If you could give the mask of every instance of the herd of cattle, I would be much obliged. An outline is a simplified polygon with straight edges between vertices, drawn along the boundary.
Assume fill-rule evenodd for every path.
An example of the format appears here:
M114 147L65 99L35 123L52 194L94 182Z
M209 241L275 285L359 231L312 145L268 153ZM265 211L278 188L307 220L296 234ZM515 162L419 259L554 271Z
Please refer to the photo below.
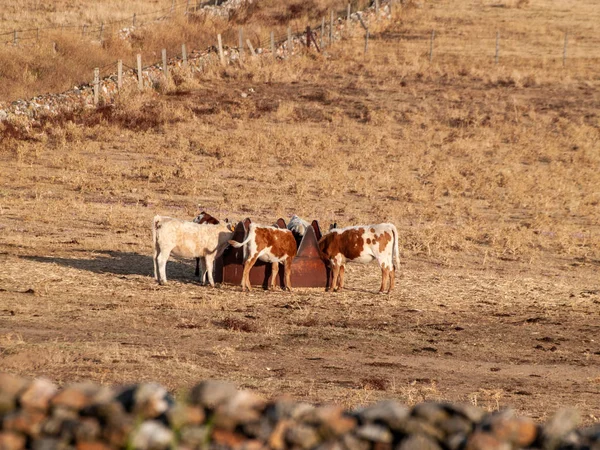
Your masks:
M270 262L272 268L271 287L275 288L280 263L284 266L285 289L292 291L291 281L292 261L296 255L300 241L310 224L299 217L294 215L285 229L251 223L245 230L245 239L241 242L232 240L235 228L230 222L223 223L203 211L192 222L158 215L153 218L154 277L161 284L166 283L166 263L171 254L186 258L197 258L196 274L204 282L207 276L209 284L214 287L213 271L216 259L220 257L228 246L243 248L244 260L241 290L251 290L250 271L257 261ZM334 223L318 242L319 257L331 268L332 279L329 289L335 291L344 288L345 262L367 263L376 260L382 271L382 281L379 293L390 292L394 286L395 273L399 266L398 234L395 226L389 223L339 228Z

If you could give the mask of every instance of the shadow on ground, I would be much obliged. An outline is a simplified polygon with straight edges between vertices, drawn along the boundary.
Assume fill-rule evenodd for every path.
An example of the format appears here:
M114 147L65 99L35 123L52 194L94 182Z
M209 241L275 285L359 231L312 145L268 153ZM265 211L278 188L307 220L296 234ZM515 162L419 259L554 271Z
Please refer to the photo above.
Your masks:
M131 252L107 251L96 252L92 259L69 258L46 256L21 256L22 259L38 262L58 265L96 273L122 275L138 275L152 277L154 276L154 271L152 257ZM196 283L199 281L194 275L194 267L191 260L189 263L178 260L169 260L166 270L168 279L175 279L182 282L191 282Z

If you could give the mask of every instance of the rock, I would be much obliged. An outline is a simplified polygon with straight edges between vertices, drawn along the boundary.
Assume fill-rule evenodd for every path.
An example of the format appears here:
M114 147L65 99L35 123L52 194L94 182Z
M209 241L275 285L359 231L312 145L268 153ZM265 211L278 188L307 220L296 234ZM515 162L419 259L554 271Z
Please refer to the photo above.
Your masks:
M93 389L94 394L96 390L94 385L89 384L85 385L73 385L64 389L52 398L50 404L54 406L60 406L72 409L78 411L88 405L91 396L89 393L89 389Z
M437 441L442 441L444 437L443 431L431 424L427 422L420 420L416 418L411 417L405 421L399 431L403 433L408 435L413 434L419 434L428 436L432 438Z
M345 449L350 450L369 450L371 445L367 441L360 439L352 434L348 433L341 437L341 441Z
M171 426L176 429L179 429L184 426L189 425L199 425L203 423L206 417L203 409L197 406L191 406L179 404L170 409L167 414L168 419Z
M473 423L477 423L481 421L485 414L483 410L472 405L466 404L455 404L443 403L442 407L451 414L459 414L466 418Z
M285 442L303 449L309 449L316 446L320 441L319 435L315 429L306 425L298 424L300 425L293 425L288 428L285 434Z
M0 449L5 450L20 450L24 449L26 441L25 436L19 433L8 431L0 432Z
M355 430L355 434L360 438L373 442L392 443L392 434L389 429L383 426L375 424L368 424L361 426Z
M102 442L98 441L93 441L89 442L88 441L84 442L78 442L76 445L76 450L113 450L108 445Z
M3 430L22 433L31 437L37 437L40 433L42 426L42 424L46 417L41 411L35 410L19 410L11 412L3 417L2 424Z
M137 450L162 450L167 449L171 446L174 437L173 432L158 421L144 421L138 428L134 430L131 436L131 447Z
M210 427L206 426L185 426L181 428L179 433L180 437L180 443L188 445L192 448L203 448L208 445L208 443L210 440Z
M536 440L537 434L537 428L533 420L516 417L513 410L507 410L491 416L481 425L486 428L489 428L489 432L501 441L509 442L517 447L528 447Z
M190 402L195 405L203 406L209 410L214 410L219 405L227 400L231 397L236 394L237 390L233 384L225 381L207 380L199 384L193 388L190 393Z
M254 422L259 420L261 413L265 406L265 401L257 395L248 391L239 391L222 402L215 410L214 418L213 418L215 426L231 429L235 428L237 425Z
M277 450L281 450L285 448L285 435L288 429L294 422L290 420L285 419L278 421L273 430L268 440L268 444L270 448Z
M564 409L558 411L550 421L545 426L541 434L541 441L544 448L550 450L558 448L560 444L561 439L571 432L576 426L579 420L579 416L576 411L569 409Z
M393 430L397 430L401 428L403 424L409 415L409 410L405 406L401 405L394 401L389 400L387 401L382 401L360 411L358 415L362 421L372 423L381 423L386 425Z
M322 406L320 407L307 409L303 414L298 417L298 420L307 424L315 426L323 438L327 439L335 437L345 433L355 428L357 421L355 418L345 414L342 408L337 406Z
M33 450L57 450L66 449L66 445L58 439L50 438L43 438L34 440L30 448Z
M27 387L21 394L19 398L19 402L22 407L28 409L36 409L44 411L48 409L50 399L56 394L57 388L48 380L43 378L39 378L30 383Z
M507 442L502 442L492 435L488 433L481 431L475 431L467 440L465 447L465 450L511 450L512 446Z
M77 425L74 431L74 435L77 442L91 441L95 441L100 437L101 433L101 428L99 422L94 418L81 418L77 423Z
M274 402L269 404L266 409L266 414L269 419L273 421L278 421L284 419L293 419L295 420L308 414L316 407L307 403L297 402L287 397L281 397Z
M242 446L247 439L244 435L227 430L220 429L216 428L213 432L211 437L213 442L227 448L238 448Z
M139 415L145 419L154 419L166 412L169 407L173 402L165 388L156 383L149 383L138 386L134 393L134 402L133 413Z
M439 404L431 402L427 402L416 405L411 412L413 417L417 417L427 421L431 424L436 425L450 418L449 413Z
M441 448L436 441L426 436L418 434L413 434L415 435L410 435L403 439L400 443L396 448L396 450L441 450Z
M456 415L450 417L446 420L438 424L438 428L442 431L448 436L457 434L461 434L465 435L469 433L473 430L473 424L467 419L461 416Z

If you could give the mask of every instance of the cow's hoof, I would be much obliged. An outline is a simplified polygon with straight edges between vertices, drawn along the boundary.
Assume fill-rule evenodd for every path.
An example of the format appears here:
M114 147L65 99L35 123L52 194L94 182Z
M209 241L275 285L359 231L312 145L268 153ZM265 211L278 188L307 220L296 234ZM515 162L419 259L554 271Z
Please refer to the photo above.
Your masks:
M159 285L164 286L167 284L166 281L164 281L160 280L159 282L158 280Z

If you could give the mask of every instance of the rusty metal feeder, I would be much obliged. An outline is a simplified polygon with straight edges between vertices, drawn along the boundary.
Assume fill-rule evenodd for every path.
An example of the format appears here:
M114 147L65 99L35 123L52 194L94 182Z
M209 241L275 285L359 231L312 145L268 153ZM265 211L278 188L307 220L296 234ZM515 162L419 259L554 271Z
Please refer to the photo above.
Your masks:
M291 278L292 288L299 287L319 287L324 288L328 287L329 269L320 257L318 249L318 240L322 237L318 221L314 220L307 229L299 245L296 257L292 260L292 273ZM230 284L241 284L243 269L243 248L235 248L230 246L216 262L216 271L215 281ZM265 290L268 286L272 271L271 264L259 261L251 269L249 277L252 286L262 286ZM241 243L244 239L251 220L247 218L236 226L232 239ZM279 281L279 286L284 287L284 271L280 270L278 275ZM276 223L279 228L286 229L286 223L281 217Z

